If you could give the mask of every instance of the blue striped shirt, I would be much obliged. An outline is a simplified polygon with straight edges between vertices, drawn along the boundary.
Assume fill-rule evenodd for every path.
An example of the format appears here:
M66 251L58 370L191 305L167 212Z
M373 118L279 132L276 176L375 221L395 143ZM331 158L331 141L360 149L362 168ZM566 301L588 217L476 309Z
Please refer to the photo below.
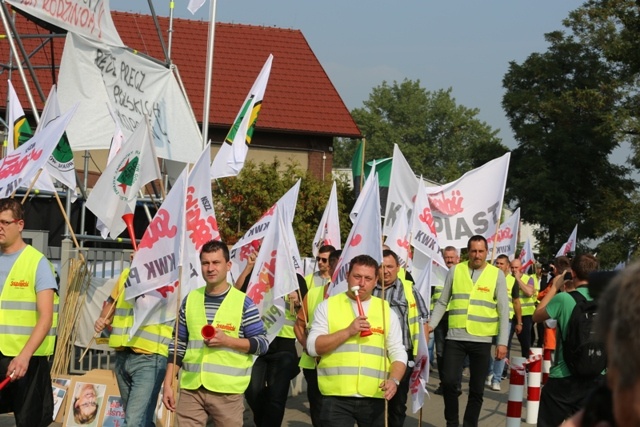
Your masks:
M238 338L248 338L250 345L249 354L254 354L259 356L267 352L269 345L266 335L266 331L257 307L249 297L245 297L243 309L242 322L239 331ZM181 367L186 350L189 334L186 319L186 303L187 297L182 302L179 315L176 364ZM204 301L206 317L210 324L215 317L216 313L230 289L219 295L212 296L205 293L205 299ZM169 345L169 361L173 361L175 333L176 333L174 326L173 338Z

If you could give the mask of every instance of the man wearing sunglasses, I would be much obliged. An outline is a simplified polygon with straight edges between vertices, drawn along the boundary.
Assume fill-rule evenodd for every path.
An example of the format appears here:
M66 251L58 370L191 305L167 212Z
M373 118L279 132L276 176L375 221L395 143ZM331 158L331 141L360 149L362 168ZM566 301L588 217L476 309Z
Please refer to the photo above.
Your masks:
M331 252L335 250L335 247L331 245L324 245L319 248L318 255L316 258L317 271L315 267L312 274L307 275L305 278L308 290L310 290L315 287L322 287L331 280L331 276L329 272L329 256Z

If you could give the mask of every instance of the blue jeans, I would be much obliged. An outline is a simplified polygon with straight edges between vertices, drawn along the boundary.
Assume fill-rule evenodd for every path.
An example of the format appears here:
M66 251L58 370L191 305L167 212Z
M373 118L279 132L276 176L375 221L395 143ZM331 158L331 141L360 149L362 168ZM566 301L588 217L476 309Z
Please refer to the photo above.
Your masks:
M491 379L492 384L500 384L502 377L503 371L505 367L506 363L506 358L500 359L496 359L491 356L489 364L488 376L492 376L492 381ZM497 344L497 337L493 337L493 345Z
M121 396L123 400L125 415L125 426L134 427L154 427L154 414L160 389L166 373L167 357L156 354L138 354L126 348L126 350L116 352L115 373Z

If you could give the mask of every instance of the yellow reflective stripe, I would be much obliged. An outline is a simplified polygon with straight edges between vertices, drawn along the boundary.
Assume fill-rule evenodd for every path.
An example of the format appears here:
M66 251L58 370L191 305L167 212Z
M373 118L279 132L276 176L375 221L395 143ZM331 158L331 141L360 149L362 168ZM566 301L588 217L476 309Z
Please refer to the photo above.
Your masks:
M457 293L451 295L451 299L454 300L459 299L463 300L468 299L470 298L471 294L466 293Z
M131 311L131 309L129 308L116 308L115 312L115 316L118 316L127 317Z
M486 301L482 300L472 299L469 303L470 305L481 306L486 307L492 309L497 309L497 303L495 302Z
M475 321L485 323L493 323L498 322L499 318L497 316L495 317L485 317L474 315L470 315L466 318L471 321Z
M464 309L450 309L449 312L449 316L461 315L465 315L467 314L467 310L466 308Z

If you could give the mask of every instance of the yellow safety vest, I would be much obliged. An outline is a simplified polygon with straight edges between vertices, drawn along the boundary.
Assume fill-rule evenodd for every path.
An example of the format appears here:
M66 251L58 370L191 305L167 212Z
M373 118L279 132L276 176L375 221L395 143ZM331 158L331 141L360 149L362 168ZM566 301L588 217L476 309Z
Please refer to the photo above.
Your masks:
M534 293L528 298L521 289L519 290L522 310L522 316L529 316L534 314L535 310L535 305L537 301L537 293L534 285ZM522 282L526 284L529 280L530 276L522 274L521 278Z
M316 276L315 272L310 274L309 274L305 277L305 281L307 285L307 289L308 291L316 287L323 287L326 283L330 281L330 278L323 278L319 276Z
M432 289L432 293L431 297L430 308L431 312L433 312L436 303L442 294L443 286L434 286Z
M449 329L466 329L469 334L479 336L494 336L498 334L499 328L499 322L495 292L498 274L504 274L497 267L487 264L474 286L469 274L468 262L464 261L456 266L454 274L451 299L449 305Z
M145 352L161 355L167 357L168 355L168 345L172 338L173 324L156 324L143 326L138 329L133 337L129 339L129 332L134 323L133 310L133 305L125 300L125 292L121 292L130 270L128 267L121 274L118 280L117 287L119 295L115 308L112 324L112 329L109 340L109 346L113 348L128 347L139 349Z
M213 392L229 394L240 394L244 393L250 381L253 359L252 355L225 348L215 348L206 346L201 335L201 328L208 323L204 306L205 292L205 286L190 292L187 297L186 308L186 320L189 333L187 348L183 361L180 385L183 389L195 390L202 386ZM246 295L232 286L215 314L212 325L218 329L224 330L226 334L238 339L242 320L244 304Z
M361 337L359 333L351 337L332 352L322 357L317 367L319 389L323 395L332 396L351 396L358 395L366 397L383 398L383 393L379 386L387 377L384 367L386 354L385 349L385 337L389 330L390 322L390 308L387 302L372 296L367 315L373 334L367 337ZM352 308L351 301L345 293L328 298L328 319L329 333L333 333L349 326L356 316Z
M28 244L16 260L7 277L0 298L0 352L6 356L15 357L21 352L31 335L38 319L37 304L37 298L35 289L37 268L40 261L44 255ZM47 335L34 353L35 356L48 356L53 354L57 332L59 296L54 291L54 301L52 326Z
M405 280L401 280L404 290L406 300L407 298L408 308L407 318L412 344L412 350L414 358L417 354L418 347L419 329L421 326L418 308L413 292L413 284L409 281Z
M294 326L296 318L295 312L292 314L291 306L289 297L285 295L285 318L284 323L277 335L278 337L294 339L296 338L294 330Z
M508 295L509 307L509 319L513 318L515 314L515 311L512 298L512 293L513 287L515 283L515 278L513 275L509 274L506 278L507 291Z
M307 313L308 325L312 324L314 317L315 311L317 307L324 299L324 287L317 287L310 289L306 295L307 303ZM303 352L299 364L300 368L311 369L316 369L316 359L305 352Z

